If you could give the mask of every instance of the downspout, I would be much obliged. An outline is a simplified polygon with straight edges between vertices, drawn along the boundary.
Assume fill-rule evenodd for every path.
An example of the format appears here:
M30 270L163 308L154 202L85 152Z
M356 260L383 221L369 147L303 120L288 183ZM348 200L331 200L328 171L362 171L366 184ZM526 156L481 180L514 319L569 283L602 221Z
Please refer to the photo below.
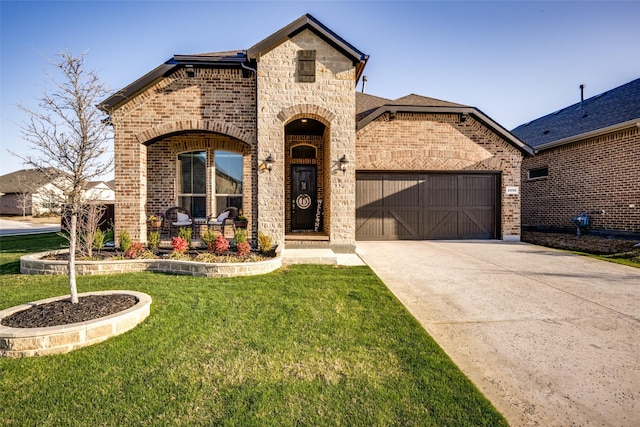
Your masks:
M253 72L255 81L255 132L255 147L252 149L255 154L255 158L256 166L259 166L258 163L259 162L257 157L258 151L258 82L257 69L249 67L243 61L240 64L242 68L247 70ZM254 206L253 198L253 194L251 198L252 202L252 233L252 240L257 241L258 219L258 207L257 198ZM256 187L257 189L258 171L259 167L256 167L256 175L254 178L256 181ZM255 210L255 216L253 215L254 213Z

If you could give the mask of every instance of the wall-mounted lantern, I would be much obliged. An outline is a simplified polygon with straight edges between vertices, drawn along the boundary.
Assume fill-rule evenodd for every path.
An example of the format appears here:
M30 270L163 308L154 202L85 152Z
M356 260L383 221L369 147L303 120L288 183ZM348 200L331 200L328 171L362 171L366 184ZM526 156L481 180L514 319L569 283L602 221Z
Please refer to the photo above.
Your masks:
M343 173L346 172L347 166L347 165L349 162L346 157L346 155L343 155L339 160L340 169L341 169Z
M273 168L273 164L276 162L270 153L267 158L264 161L266 165L267 170L270 172L271 172Z

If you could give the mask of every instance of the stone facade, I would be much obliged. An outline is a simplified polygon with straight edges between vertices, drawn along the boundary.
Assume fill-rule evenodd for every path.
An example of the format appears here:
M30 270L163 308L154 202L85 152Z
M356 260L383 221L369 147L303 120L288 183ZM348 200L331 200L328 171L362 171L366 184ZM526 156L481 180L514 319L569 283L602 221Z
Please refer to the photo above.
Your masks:
M500 172L502 185L501 231L503 239L518 239L520 235L520 194L506 194L506 187L519 187L522 153L502 137L469 115L461 122L461 116L456 114L396 113L394 120L390 120L389 114L382 115L362 129L358 131L356 145L356 169L366 171L467 171Z
M538 152L535 157L524 159L522 171L523 201L523 227L542 228L575 229L575 225L571 222L571 218L582 212L604 211L590 215L592 229L640 233L640 170L637 161L640 157L640 130L636 125L629 128L563 145ZM547 167L549 176L529 179L528 171Z
M258 159L265 159L270 153L275 159L273 171L260 173L258 177L258 227L273 236L277 242L283 242L285 230L285 212L286 154L284 146L286 125L297 118L309 118L317 120L327 127L329 135L324 147L324 166L325 228L332 243L338 245L355 245L355 204L353 198L355 191L355 170L351 169L344 173L337 167L337 161L343 154L349 159L355 159L355 67L350 60L310 30L304 30L263 55L258 62ZM296 82L296 57L299 50L316 50L316 82Z

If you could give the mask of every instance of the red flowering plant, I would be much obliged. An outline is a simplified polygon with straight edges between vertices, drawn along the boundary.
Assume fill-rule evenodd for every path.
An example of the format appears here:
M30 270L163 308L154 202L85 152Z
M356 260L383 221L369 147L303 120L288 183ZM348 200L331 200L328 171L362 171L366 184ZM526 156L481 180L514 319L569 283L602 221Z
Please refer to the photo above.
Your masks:
M189 248L189 246L187 242L184 238L180 237L173 237L172 240L172 245L174 253L183 254L187 252Z
M138 242L131 244L128 249L124 252L124 257L131 259L138 258L145 250L144 246L141 243Z
M245 241L237 244L236 247L237 252L238 256L245 256L249 254L251 250L251 248L250 243Z
M222 235L218 235L214 243L214 249L215 253L219 254L223 254L229 250L229 243L227 239Z

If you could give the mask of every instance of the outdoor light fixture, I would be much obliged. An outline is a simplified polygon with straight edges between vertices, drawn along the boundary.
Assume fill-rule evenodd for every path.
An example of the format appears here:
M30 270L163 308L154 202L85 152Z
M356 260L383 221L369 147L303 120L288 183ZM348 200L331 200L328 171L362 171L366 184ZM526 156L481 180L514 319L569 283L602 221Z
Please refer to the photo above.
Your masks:
M194 65L185 65L185 68L187 76L190 77L190 78L195 76L195 70L193 66Z
M266 167L269 172L273 169L273 165L275 161L271 154L269 154L267 158L264 161L266 165Z
M344 172L343 173L346 171L347 167L347 164L350 162L346 159L346 155L343 155L339 160L340 169Z

